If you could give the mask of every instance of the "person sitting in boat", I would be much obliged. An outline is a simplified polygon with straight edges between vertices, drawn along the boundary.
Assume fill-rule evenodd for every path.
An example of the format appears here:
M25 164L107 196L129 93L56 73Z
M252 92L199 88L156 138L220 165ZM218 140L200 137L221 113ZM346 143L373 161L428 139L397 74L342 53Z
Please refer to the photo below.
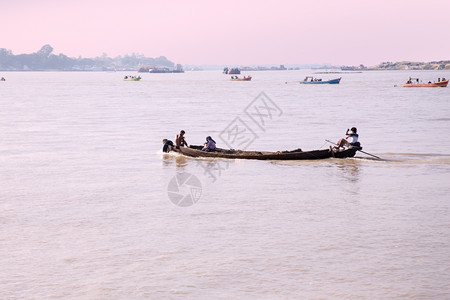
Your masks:
M210 137L212 136L207 136L206 139L206 143L205 141L204 146L201 151L212 152L216 150L216 142Z
M168 153L169 151L169 146L172 146L173 148L174 145L172 141L167 139L163 139L162 141L164 145L163 148L163 150L161 150L165 153Z
M446 79L444 78L442 78L442 81L446 81Z
M188 147L188 145L186 141L184 136L185 132L186 131L182 130L179 132L181 133L176 136L176 147L179 148L182 146L184 146Z
M338 149L345 146L358 146L358 148L360 144L358 141L359 136L357 133L357 129L356 127L352 127L349 131L349 129L347 129L346 134L346 138L343 138L338 141L336 150L340 150ZM350 134L349 132L350 130Z
M129 76L125 76L124 79L127 79L128 77Z

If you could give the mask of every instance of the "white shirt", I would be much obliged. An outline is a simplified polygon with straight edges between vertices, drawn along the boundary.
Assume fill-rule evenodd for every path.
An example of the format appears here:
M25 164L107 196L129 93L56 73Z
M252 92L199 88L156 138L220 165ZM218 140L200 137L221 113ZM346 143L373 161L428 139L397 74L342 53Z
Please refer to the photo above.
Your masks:
M352 132L352 133L349 134L347 138L347 141L351 144L358 142L358 136L359 138L358 134Z

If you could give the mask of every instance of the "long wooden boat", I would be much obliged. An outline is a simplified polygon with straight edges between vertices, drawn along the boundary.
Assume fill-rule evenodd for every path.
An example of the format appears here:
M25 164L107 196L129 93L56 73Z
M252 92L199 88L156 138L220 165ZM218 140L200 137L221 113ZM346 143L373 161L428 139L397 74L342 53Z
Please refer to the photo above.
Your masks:
M230 81L251 81L252 77L250 76L246 77L240 78L231 78Z
M444 80L446 81L442 81L431 83L413 83L413 80L412 82L403 84L403 87L447 87L449 80Z
M346 158L355 156L356 151L362 148L356 147L352 147L344 150L336 151L329 149L307 151L303 151L300 149L289 151L267 152L226 149L216 148L216 151L210 152L202 151L203 146L190 145L192 146L177 148L169 145L169 152L171 151L179 153L186 156L193 157L225 158L232 159L243 159L266 160L308 160L325 159L333 157L338 158Z
M305 80L298 82L301 84L339 84L342 77L325 81L323 81L320 79L315 79L312 77L310 77L309 76L305 78ZM312 80L308 81L309 77L310 79Z
M141 77L139 76L137 77L129 77L122 79L125 81L137 81L141 80Z

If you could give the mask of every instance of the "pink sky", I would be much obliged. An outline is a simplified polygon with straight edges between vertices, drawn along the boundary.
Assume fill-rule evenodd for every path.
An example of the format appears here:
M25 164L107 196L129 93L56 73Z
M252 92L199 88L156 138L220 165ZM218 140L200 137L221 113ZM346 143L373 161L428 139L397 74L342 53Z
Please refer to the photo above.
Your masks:
M0 32L0 48L10 49L16 54L37 52L45 43L53 46L55 54L63 53L71 57L94 57L106 52L108 56L141 53L149 57L165 56L176 63L187 64L224 64L247 65L251 64L330 63L341 65L352 65L359 64L374 65L384 61L399 61L403 60L424 61L450 59L449 16L450 0L409 1L401 0L380 0L376 1L354 0L296 0L276 1L230 0L224 1L202 0L133 0L129 1L103 0L0 0L0 19L3 28Z

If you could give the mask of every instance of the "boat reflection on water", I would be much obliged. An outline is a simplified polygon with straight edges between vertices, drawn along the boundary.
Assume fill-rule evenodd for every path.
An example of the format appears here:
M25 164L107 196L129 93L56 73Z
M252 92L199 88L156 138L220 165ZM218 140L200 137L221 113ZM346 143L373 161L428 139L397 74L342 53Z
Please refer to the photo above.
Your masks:
M162 162L164 166L172 166L175 164L177 171L183 171L187 165L188 164L187 157L181 155L164 153Z
M352 182L356 182L355 183L359 181L360 170L359 169L359 165L361 162L356 159L350 159L345 161L341 160L337 160L336 162L337 166L340 170L345 179Z
M362 162L357 159L349 159L347 160L336 160L335 163L343 181L342 186L346 193L353 196L349 198L356 202L360 193L360 187L359 183L360 179L360 169Z

